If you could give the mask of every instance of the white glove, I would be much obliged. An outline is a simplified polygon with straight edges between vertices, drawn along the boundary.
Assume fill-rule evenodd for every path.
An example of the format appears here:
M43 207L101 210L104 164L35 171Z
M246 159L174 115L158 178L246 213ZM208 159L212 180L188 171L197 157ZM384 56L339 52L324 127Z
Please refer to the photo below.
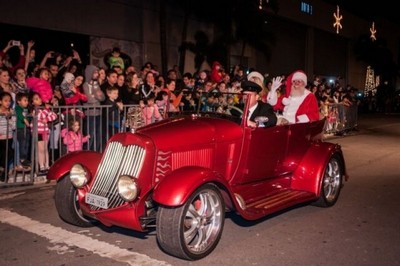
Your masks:
M273 78L272 81L271 91L275 92L282 84L282 77L280 76Z
M291 100L291 98L287 98L285 96L282 100L282 104L285 105L285 106L290 104Z

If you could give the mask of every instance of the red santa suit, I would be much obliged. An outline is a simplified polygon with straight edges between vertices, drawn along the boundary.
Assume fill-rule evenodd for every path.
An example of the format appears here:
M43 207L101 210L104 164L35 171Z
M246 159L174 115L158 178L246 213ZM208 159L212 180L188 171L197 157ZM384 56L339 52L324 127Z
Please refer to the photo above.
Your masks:
M290 89L292 85L292 80L301 79L307 85L307 79L305 74L301 71L296 71L288 77L287 82L286 97L281 101L285 106L283 112L283 117L289 121L289 123L303 123L320 120L319 112L318 103L316 98L314 94L309 91L310 90L305 89L303 94L298 96L290 96Z

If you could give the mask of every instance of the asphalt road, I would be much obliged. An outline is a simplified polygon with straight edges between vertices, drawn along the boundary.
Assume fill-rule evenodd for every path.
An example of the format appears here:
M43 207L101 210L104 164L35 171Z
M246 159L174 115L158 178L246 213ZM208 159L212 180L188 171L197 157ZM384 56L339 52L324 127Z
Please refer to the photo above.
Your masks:
M400 265L400 115L371 115L359 117L359 130L343 137L329 137L326 141L342 144L350 180L346 182L336 206L325 209L306 205L297 207L266 218L256 222L248 222L233 214L227 214L223 235L219 244L212 254L200 261L190 262L174 258L164 253L158 248L154 232L143 234L115 227L109 228L105 227L79 228L66 224L59 219L53 201L54 183L15 188L0 189L0 265L97 265L226 265L352 265L382 265L393 266Z

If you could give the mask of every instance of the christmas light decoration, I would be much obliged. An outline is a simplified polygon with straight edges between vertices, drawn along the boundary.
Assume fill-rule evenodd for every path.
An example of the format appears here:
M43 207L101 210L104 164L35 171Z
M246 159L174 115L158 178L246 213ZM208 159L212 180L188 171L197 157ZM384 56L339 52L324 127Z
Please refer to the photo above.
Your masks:
M376 31L374 22L372 22L372 27L370 29L371 34L370 39L371 37L372 41L376 41L376 32L378 31Z
M333 25L334 28L336 28L336 32L337 34L339 33L339 29L342 29L341 21L343 18L344 17L340 14L340 10L338 5L337 8L337 9L336 13L333 13L334 19L335 19L335 23Z
M368 95L371 93L373 97L376 93L376 88L377 86L375 81L375 77L374 70L369 66L367 67L366 76L365 87L364 91L364 95ZM377 76L377 80L379 83L379 79Z

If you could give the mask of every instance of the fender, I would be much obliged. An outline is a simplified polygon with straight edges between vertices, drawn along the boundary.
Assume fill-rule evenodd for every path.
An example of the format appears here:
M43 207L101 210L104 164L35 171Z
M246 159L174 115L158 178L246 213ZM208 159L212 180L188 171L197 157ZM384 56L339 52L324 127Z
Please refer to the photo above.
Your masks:
M339 155L339 157L343 166L345 180L347 181L348 177L346 172L342 150L340 145L331 143L323 142L319 142L312 145L307 152L303 158L303 159L293 174L291 188L297 190L302 190L311 192L318 196L320 192L321 183L321 179L323 178L325 168L330 158L335 154Z
M191 166L181 168L173 172L160 181L155 187L153 195L153 200L163 205L168 206L175 207L184 204L188 197L200 186L206 183L219 183L226 188L228 187L227 181L219 174L207 168L199 167L189 167Z
M50 168L47 175L47 179L54 180L58 180L69 172L72 166L76 163L80 163L86 167L90 170L91 174L95 173L100 162L102 157L102 154L98 152L83 150L85 151L78 151L69 153L65 155L56 161Z

